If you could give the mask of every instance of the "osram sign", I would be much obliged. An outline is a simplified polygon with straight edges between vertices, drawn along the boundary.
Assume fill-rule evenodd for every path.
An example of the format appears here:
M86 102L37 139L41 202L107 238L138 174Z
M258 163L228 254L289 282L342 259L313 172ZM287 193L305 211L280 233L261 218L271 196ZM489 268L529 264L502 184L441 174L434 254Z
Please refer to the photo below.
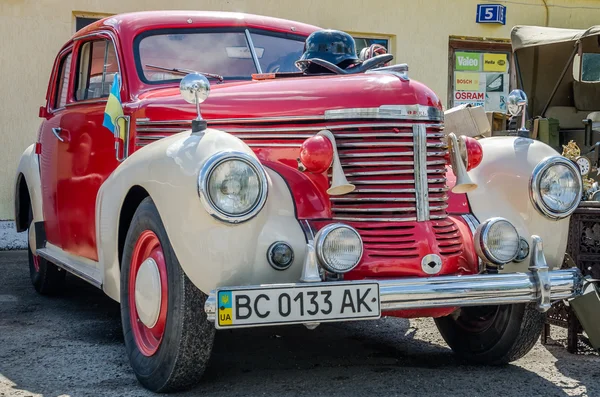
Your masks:
M460 101L484 101L485 99L485 93L483 92L460 91L459 91L456 91L454 97L455 100Z

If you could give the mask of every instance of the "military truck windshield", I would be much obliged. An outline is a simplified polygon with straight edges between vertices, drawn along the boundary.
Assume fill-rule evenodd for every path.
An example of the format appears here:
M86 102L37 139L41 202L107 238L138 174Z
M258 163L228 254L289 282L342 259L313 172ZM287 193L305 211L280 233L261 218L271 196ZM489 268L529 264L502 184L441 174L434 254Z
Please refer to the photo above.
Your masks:
M225 80L237 80L250 79L252 74L259 72L256 63L260 64L260 69L263 73L299 71L294 64L302 54L305 37L290 35L275 35L269 32L251 31L232 31L220 32L219 31L183 30L149 31L136 38L134 48L138 72L142 81L151 84L158 84L181 80L182 74L150 67L146 65L158 65L167 69L185 69L217 74L223 76Z

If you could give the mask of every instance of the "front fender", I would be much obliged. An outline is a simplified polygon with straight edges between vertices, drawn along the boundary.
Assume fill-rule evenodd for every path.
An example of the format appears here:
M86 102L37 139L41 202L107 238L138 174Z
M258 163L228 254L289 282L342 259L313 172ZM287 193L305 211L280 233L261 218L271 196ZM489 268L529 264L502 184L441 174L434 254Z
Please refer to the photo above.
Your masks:
M542 142L526 138L512 137L493 137L480 140L483 150L483 159L480 165L468 173L471 178L479 187L467 195L474 215L482 222L492 217L504 217L513 223L520 235L526 239L531 247L531 236L535 234L543 238L544 252L549 267L556 268L562 265L567 243L569 224L569 218L554 221L537 212L530 198L530 179L536 165L546 157L559 155L556 151ZM504 268L503 272L519 272L526 271L529 264L529 256L522 263L508 263Z
M185 273L198 288L207 293L219 286L264 283L294 282L300 277L305 247L305 236L295 216L293 200L284 180L272 170L266 168L268 179L268 198L261 212L249 221L236 225L228 224L214 218L205 210L198 196L198 176L201 165L214 153L224 150L240 151L256 157L250 148L238 138L221 131L208 129L202 137L186 132L162 139L137 151L120 165L106 181L100 190L97 203L99 258L104 267L104 288L106 293L118 301L120 272L118 253L118 236L119 214L128 190L137 185L146 190L157 207L171 244ZM287 271L277 271L268 264L266 253L269 246L276 241L287 241L295 252L294 262Z
M17 169L16 177L14 185L15 189L15 220L18 232L26 230L30 225L23 224L22 220L29 216L23 213L26 209L20 206L24 199L21 195L21 184L26 183L33 215L33 222L43 222L42 197L40 171L38 156L35 152L35 144L31 144L22 154Z

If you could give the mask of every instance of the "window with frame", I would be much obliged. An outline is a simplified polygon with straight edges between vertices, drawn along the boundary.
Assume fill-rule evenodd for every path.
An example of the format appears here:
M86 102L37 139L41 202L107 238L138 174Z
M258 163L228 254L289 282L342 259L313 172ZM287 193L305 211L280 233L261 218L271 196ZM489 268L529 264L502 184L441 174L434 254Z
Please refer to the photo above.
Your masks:
M118 64L115 51L115 47L110 40L101 40L91 41L83 43L79 51L77 78L75 97L76 101L103 98L108 97L111 89L115 74L118 72Z
M356 44L356 50L357 54L360 54L361 50L374 44L378 44L384 46L388 53L391 53L389 46L390 44L390 40L386 38L373 38L365 37L353 36Z
M70 50L67 55L63 56L60 62L59 70L56 85L55 95L53 103L53 108L57 109L65 106L68 98L68 88L70 76L71 63L72 57L72 53Z
M582 55L576 54L573 65L573 76L575 80L585 82L600 82L600 53L583 53Z

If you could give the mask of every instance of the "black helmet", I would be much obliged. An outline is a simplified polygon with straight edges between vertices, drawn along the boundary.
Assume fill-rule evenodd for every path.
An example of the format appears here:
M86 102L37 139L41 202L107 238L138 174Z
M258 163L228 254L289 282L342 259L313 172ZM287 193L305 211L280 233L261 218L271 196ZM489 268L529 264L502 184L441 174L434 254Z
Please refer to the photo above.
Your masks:
M356 52L356 47L354 39L348 34L340 30L321 30L314 32L306 39L303 54L299 61L315 58L318 58L329 62L343 68L352 63L358 62L358 58ZM298 63L300 67L304 64Z

